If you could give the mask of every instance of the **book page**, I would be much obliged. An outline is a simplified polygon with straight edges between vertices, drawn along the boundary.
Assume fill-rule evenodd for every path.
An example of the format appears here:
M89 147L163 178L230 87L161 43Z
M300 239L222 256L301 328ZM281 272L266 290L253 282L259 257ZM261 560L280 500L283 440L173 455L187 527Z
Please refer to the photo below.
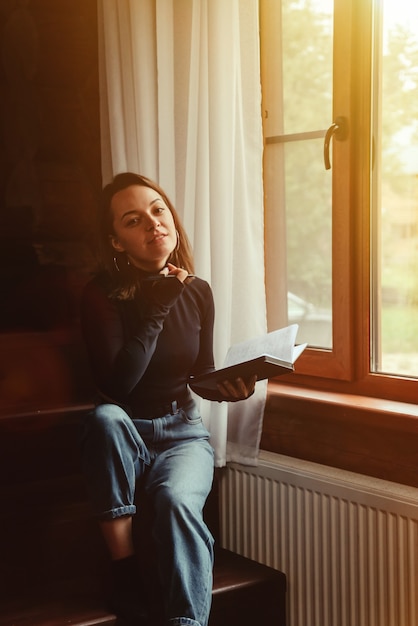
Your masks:
M296 355L295 350L295 344L298 327L297 323L289 326L243 342L232 345L229 349L225 358L223 367L227 367L233 365L256 358L263 355L268 355L273 356L287 363L292 364L297 356L299 356L300 352Z

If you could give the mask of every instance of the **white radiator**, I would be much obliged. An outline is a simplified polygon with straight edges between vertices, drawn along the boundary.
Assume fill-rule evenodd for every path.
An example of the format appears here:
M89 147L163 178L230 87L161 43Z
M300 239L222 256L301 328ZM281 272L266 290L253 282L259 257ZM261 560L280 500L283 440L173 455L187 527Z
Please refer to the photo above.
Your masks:
M224 547L285 572L288 580L288 626L418 626L418 489L408 487L262 451L258 468L231 464L223 472L220 482L221 512L221 539Z

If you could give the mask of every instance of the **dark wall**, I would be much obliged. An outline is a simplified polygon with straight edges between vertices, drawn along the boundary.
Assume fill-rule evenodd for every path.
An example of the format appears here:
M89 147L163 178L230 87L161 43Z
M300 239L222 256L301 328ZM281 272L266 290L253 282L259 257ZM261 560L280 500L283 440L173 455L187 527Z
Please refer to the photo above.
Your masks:
M90 386L78 330L78 308L79 294L93 266L90 246L92 223L101 186L96 0L0 0L0 294L0 415L9 412L78 402L86 397Z

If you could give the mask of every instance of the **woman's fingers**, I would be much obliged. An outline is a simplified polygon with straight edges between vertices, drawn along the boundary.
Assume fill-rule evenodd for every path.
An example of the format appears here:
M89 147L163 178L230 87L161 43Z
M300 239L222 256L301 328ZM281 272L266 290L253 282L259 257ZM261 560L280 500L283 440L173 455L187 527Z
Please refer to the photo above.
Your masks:
M170 263L167 263L167 265L162 272L167 269L167 271L166 275L174 275L180 282L184 282L188 275L188 273L186 269L176 267L176 266Z
M256 375L255 375L245 381L240 377L239 377L234 380L226 380L219 384L218 383L218 388L221 393L227 398L232 398L236 400L246 399L253 393L255 385L257 379Z

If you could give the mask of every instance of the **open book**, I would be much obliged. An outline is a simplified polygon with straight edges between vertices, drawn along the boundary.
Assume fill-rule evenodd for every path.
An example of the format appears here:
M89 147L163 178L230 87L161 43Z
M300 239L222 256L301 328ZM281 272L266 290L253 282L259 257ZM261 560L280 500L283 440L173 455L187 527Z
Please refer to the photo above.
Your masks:
M295 362L308 344L295 345L298 328L297 323L289 326L243 342L232 345L228 351L222 368L209 373L193 378L191 383L205 389L216 389L218 383L228 379L232 380L239 377L246 379L256 374L258 380L275 377L293 371Z

